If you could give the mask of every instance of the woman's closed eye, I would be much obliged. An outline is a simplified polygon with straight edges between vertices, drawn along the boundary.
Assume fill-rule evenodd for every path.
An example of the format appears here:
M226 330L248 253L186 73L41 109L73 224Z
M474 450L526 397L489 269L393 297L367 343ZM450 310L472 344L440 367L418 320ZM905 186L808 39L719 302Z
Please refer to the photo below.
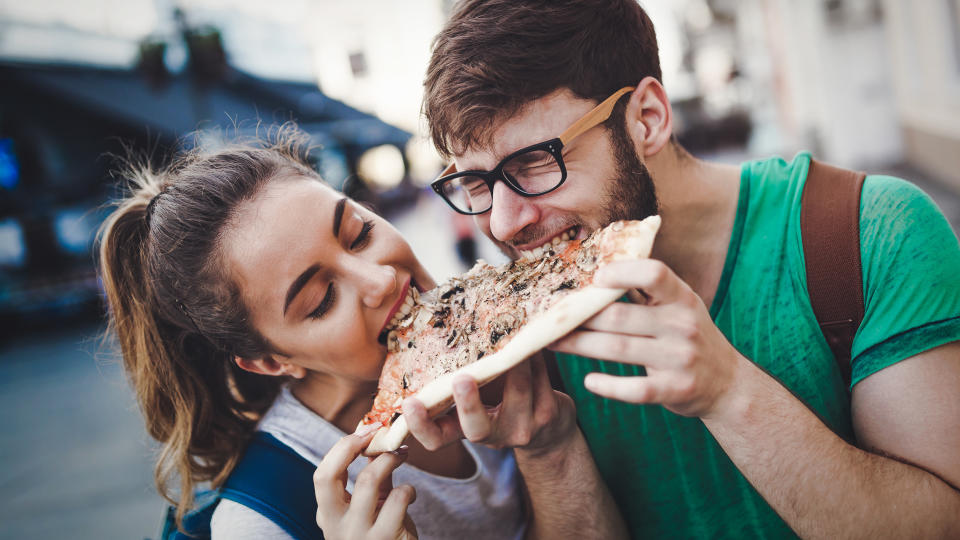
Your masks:
M320 319L330 310L336 298L336 290L334 284L330 283L324 296L317 308L310 313L309 317L313 319Z
M374 227L374 222L371 220L364 220L360 232L350 245L349 248L352 251L364 248L370 242L370 235Z

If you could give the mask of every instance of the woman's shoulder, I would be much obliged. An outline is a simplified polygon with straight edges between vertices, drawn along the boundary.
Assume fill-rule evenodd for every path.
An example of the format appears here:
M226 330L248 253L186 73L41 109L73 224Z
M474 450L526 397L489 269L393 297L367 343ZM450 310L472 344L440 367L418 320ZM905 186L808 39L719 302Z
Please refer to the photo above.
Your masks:
M260 540L294 540L284 530L268 518L252 509L234 501L225 499L217 505L210 522L212 540Z
M345 434L335 426L308 408L295 397L288 387L284 387L258 426L259 430L269 433L303 457L317 465L323 457Z

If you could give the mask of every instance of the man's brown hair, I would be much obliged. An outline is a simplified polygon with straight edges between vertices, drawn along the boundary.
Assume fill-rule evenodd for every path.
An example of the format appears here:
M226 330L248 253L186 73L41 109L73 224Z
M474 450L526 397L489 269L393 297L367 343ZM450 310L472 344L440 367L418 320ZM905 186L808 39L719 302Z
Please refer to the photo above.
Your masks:
M494 123L518 112L528 103L562 88L568 88L578 97L599 102L621 87L634 86L646 76L662 79L653 24L636 0L465 0L457 4L451 17L434 41L432 55L426 75L423 113L428 122L432 140L438 151L446 158L471 148L484 147L490 145Z

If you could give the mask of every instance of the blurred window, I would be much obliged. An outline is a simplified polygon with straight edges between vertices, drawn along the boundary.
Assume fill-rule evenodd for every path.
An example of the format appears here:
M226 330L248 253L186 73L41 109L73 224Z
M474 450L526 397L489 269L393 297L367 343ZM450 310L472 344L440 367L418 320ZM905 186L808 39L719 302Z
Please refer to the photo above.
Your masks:
M23 230L20 224L15 220L12 218L0 221L0 268L11 267L21 267L25 264L26 256L26 250Z
M99 222L93 210L83 208L70 209L59 212L56 216L54 222L55 232L58 244L65 253L77 256L87 256L90 252Z
M350 173L349 166L343 151L338 147L325 144L320 150L311 152L311 157L316 160L316 167L323 179L329 184L336 189L342 191L346 180Z
M15 152L13 139L7 138L0 138L0 187L4 188L8 190L12 190L19 184L20 168Z
M960 0L945 0L948 13L949 14L947 23L949 26L950 38L954 62L955 75L960 77Z
M348 58L352 73L355 78L361 78L367 75L368 71L367 63L365 53L362 51L357 51L349 53Z
M357 169L360 177L375 189L388 189L398 186L403 180L405 173L405 166L402 153L396 146L385 144L367 150L359 159Z

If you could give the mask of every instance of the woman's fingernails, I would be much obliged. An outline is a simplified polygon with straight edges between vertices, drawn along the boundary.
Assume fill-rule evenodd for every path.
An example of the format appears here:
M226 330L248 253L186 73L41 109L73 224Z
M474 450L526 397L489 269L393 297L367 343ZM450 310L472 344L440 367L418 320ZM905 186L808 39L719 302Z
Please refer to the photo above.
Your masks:
M404 458L408 455L409 450L409 446L407 445L403 445L391 452L393 454L399 457Z
M380 424L373 423L375 424L368 424L362 425L358 427L354 434L360 437L364 437L376 431L381 427Z

